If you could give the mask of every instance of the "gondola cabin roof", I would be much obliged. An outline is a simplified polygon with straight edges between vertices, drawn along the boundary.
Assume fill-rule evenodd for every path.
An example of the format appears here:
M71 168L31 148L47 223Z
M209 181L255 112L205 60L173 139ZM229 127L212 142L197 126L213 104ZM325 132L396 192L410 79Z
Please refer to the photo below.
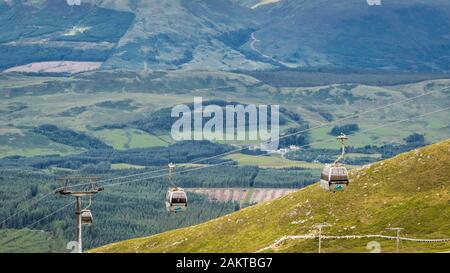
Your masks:
M341 165L326 165L323 169L321 176L322 181L323 180L330 181L349 181L348 174L347 168Z

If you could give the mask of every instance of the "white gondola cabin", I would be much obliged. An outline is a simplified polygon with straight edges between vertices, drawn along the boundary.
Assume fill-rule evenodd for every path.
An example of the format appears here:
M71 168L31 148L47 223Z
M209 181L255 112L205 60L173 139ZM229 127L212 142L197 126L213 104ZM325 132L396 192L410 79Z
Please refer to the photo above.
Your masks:
M349 182L349 177L348 172L344 165L339 162L344 158L345 152L345 141L349 139L345 134L341 133L336 139L341 143L341 152L340 156L336 159L334 163L325 165L322 172L320 181L321 187L327 191L335 192L337 191L341 191L345 190L348 186Z
M334 164L332 165L326 165L323 170L321 176L320 182L322 188L328 191L336 192L337 191L341 191L346 189L349 183L349 178L347 169L343 166Z
M165 203L166 203L166 208L168 212L183 212L187 210L188 202L187 196L185 192L185 191L180 188L172 188L167 191Z
M91 210L87 209L83 209L81 212L81 221L82 225L84 225L89 226L93 224L93 219L92 215Z

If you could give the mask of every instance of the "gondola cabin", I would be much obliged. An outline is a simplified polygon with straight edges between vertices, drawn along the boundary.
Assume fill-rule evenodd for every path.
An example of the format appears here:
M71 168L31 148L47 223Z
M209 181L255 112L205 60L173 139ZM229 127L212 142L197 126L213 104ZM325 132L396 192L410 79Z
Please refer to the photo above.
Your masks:
M188 201L187 198L185 191L179 188L171 188L173 189L169 189L166 195L166 199L165 204L166 202L166 208L168 212L175 212L175 213L179 212L183 212L187 210Z
M84 225L88 226L92 225L93 221L93 219L91 211L87 209L83 209L81 212L81 224Z
M346 189L349 183L349 178L347 169L343 166L337 165L326 165L322 171L320 183L322 188L328 191L336 192L337 191L342 191Z

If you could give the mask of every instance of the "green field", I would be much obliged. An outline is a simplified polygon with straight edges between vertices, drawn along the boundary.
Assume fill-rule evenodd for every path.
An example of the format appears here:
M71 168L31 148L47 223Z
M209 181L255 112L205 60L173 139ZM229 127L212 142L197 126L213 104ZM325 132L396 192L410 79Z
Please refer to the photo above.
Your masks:
M355 158L368 157L372 158L379 159L381 158L381 154L369 154L353 153L349 153L345 154L345 157L348 158Z
M118 163L116 164L111 164L111 168L114 170L132 169L143 169L146 167L144 166L135 165L123 163Z
M158 92L146 89L142 86L136 89L127 89L110 86L96 86L95 92L77 86L85 81L77 78L47 78L16 76L8 76L0 79L0 85L11 89L20 88L29 90L44 89L44 80L60 83L71 82L65 89L42 93L36 92L4 97L0 102L0 130L19 130L29 138L37 137L28 134L32 127L44 124L52 124L95 136L118 149L164 146L173 141L168 132L156 136L135 128L113 129L105 129L101 126L118 124L127 125L148 116L159 109L193 101L194 96L201 96L204 101L210 99L224 99L243 103L264 104L277 104L299 114L301 118L309 123L310 141L314 148L337 148L337 144L329 133L333 127L357 122L361 130L350 136L349 145L358 147L391 143L402 143L404 138L413 133L425 134L426 141L430 143L441 140L450 134L450 126L447 112L445 112L374 130L372 128L402 119L409 118L435 110L446 105L450 96L438 90L450 85L450 80L435 80L413 84L384 87L355 85L350 88L345 85L334 85L318 87L284 88L276 89L266 85L258 85L258 81L250 77L222 72L208 73L170 72L165 77L157 78L160 83L174 84L172 88L180 88L180 82L184 79L195 79L192 84L199 85L203 84L204 88L184 86L182 91L173 92L169 89ZM38 146L24 145L17 141L4 143L0 147L2 156L11 155L65 154L77 151L55 145ZM222 85L241 86L234 92L226 92L219 89L209 88L207 79L221 81ZM436 93L380 110L370 111L398 101L404 100L431 91ZM219 141L223 143L241 145L255 144L259 141ZM112 72L103 72L102 77L118 76L131 81L130 75L116 75ZM281 130L296 125L289 119ZM325 119L323 114L328 114L332 122ZM227 82L225 79L240 79ZM88 73L85 77L95 76Z
M94 135L106 143L119 150L137 148L142 148L160 146L166 146L169 144L160 138L154 135L149 134L143 131L135 129L110 129L108 130L103 130L95 132Z
M230 159L236 161L239 165L248 166L258 166L262 168L287 168L298 167L312 169L319 169L323 167L323 164L317 163L312 163L299 161L295 161L283 158L279 155L259 156L248 155L237 153L239 154L234 154L226 156L225 159Z
M51 155L55 154L66 155L83 152L85 150L81 148L77 148L53 142L44 136L22 130L12 129L0 130L0 158L16 155L28 157L40 155Z

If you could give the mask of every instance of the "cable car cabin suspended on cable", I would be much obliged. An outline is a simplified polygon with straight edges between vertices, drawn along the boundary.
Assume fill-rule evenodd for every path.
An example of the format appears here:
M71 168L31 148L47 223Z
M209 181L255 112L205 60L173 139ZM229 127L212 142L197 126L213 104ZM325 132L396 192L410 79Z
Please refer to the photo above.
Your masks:
M328 191L332 191L332 192L344 190L346 189L349 183L348 173L346 168L344 166L340 166L332 164L333 165L326 165L323 170L321 176L321 180L320 180L322 188Z
M336 161L332 164L326 164L321 174L320 184L323 189L334 192L339 191L343 191L348 187L349 183L349 176L346 167L338 161L342 160L345 154L345 141L349 138L341 132L341 135L337 137L341 144L342 150L341 154Z
M169 185L169 189L167 192L165 202L167 211L176 213L179 212L183 212L187 210L188 202L187 196L184 190L180 188L177 187L172 181L172 173L175 167L176 166L172 163L168 164L169 170L169 174L168 179Z
M173 189L169 189L169 190L166 195L166 208L168 212L175 212L173 213L181 212L185 212L187 209L187 196L184 190L183 190L179 188L175 188Z
M81 221L82 225L89 226L91 226L93 223L93 219L91 211L92 210L84 209L81 212Z
M92 203L92 197L90 194L89 198L89 202L88 206L81 210L81 224L87 226L91 226L93 223L93 218L91 210L89 208L91 207Z

